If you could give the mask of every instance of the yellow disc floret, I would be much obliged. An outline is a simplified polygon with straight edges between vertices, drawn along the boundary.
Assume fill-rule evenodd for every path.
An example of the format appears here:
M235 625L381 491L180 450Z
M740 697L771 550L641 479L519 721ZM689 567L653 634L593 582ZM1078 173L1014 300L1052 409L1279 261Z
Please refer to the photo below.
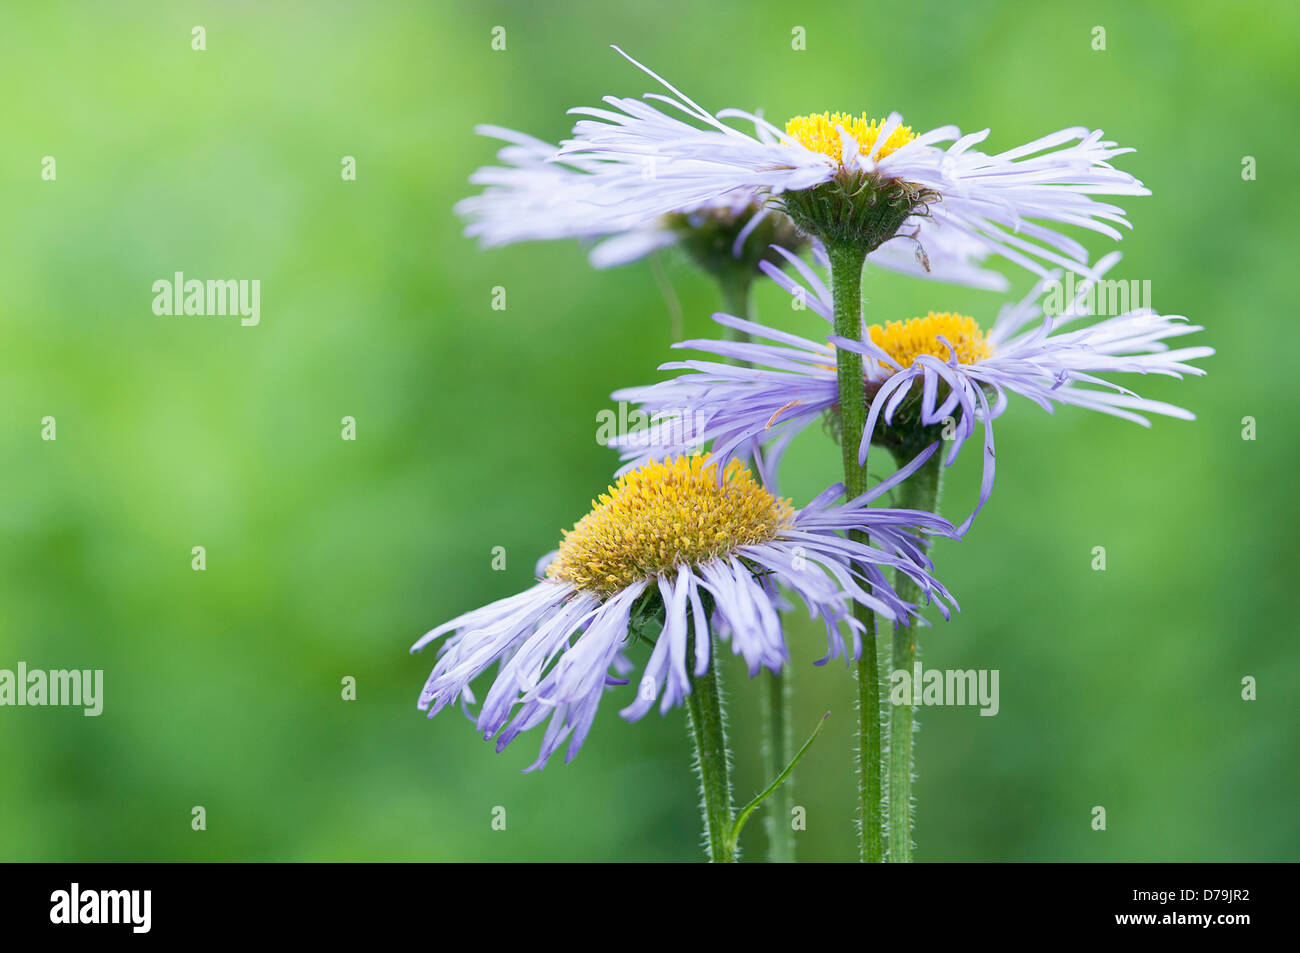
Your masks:
M875 144L884 124L884 120L868 120L865 113L856 118L843 112L825 113L794 117L786 123L786 133L810 150L822 153L838 161L841 159L843 146L841 137L835 126L840 126L855 139L862 154L868 154ZM914 140L915 136L910 127L903 126L894 130L882 145L876 155L877 159L885 157Z
M978 324L971 318L960 314L930 312L927 316L913 318L903 322L888 322L884 326L874 325L869 328L872 342L887 353L904 368L909 368L919 355L932 355L946 362L954 350L959 364L971 364L992 356L992 348ZM941 340L940 336L952 345L952 350Z
M742 460L731 460L719 482L716 464L709 464L707 454L645 465L621 478L592 504L592 510L565 533L557 556L547 569L547 577L607 595L663 573L674 573L682 564L696 566L745 546L771 541L780 529L792 523L794 511L790 501L772 496L754 477Z

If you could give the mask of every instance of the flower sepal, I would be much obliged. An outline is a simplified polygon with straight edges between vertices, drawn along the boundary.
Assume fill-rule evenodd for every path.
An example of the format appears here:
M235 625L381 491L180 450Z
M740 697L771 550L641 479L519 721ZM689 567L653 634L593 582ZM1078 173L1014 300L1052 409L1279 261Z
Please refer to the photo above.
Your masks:
M928 205L939 197L936 192L900 179L885 177L874 171L842 170L828 181L807 190L784 192L780 198L781 207L800 230L820 240L829 247L851 248L865 256L898 235L909 218L928 215Z

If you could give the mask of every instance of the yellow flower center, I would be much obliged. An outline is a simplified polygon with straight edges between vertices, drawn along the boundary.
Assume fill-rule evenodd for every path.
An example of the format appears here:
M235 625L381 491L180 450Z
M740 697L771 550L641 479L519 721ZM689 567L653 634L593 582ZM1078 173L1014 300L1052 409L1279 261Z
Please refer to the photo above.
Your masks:
M840 126L855 139L861 154L868 154L874 146L884 124L884 120L868 120L865 113L856 118L843 112L825 113L794 117L786 123L786 133L810 150L822 153L838 161L842 155L842 139L835 126ZM883 158L914 140L915 136L910 127L903 126L894 130L877 152L876 159Z
M918 356L928 354L947 362L954 349L959 364L972 364L992 356L992 348L978 324L971 318L960 314L930 312L927 316L913 318L903 322L887 322L884 326L872 325L869 330L872 342L886 352L905 369L911 367ZM941 340L940 336L952 345L952 350Z
M754 477L742 460L731 460L720 483L716 477L716 464L707 464L708 454L648 464L621 477L564 536L558 554L547 570L547 576L606 596L661 573L675 572L681 564L698 565L743 546L770 541L794 519L790 500L773 497Z

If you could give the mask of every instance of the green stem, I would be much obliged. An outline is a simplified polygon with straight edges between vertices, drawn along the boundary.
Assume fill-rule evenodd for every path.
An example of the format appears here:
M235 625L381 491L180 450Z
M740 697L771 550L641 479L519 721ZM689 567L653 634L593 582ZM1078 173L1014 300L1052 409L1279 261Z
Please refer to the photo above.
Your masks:
M716 277L719 284L725 313L750 321L754 319L751 291L753 280L753 273L746 268L736 267L718 273ZM743 342L747 342L751 339L748 333L735 329L728 328L728 335L731 340Z
M863 647L857 663L859 728L860 861L879 862L883 859L881 804L882 774L880 686L874 615L868 608L854 602L854 615L864 626ZM837 375L840 400L842 461L847 498L854 498L867 490L867 472L858 463L858 450L866 418L867 406L861 354L837 347ZM866 247L853 244L828 244L827 251L830 260L835 334L853 340L862 340L861 283ZM866 535L855 530L853 538L866 542Z
M764 777L773 778L782 772L794 757L794 737L792 727L792 677L788 666L783 672L763 671L760 697ZM768 861L775 863L792 863L795 859L795 833L790 822L794 805L793 786L792 782L781 785L772 795L763 821L768 844ZM731 268L717 275L725 310L728 314L748 320L754 319L751 293L753 274L748 268ZM746 332L728 328L730 340L744 342L751 340Z
M910 862L912 858L912 817L913 739L915 727L915 699L920 687L909 681L913 692L907 703L892 707L890 719L888 858L889 862ZM928 462L899 488L899 507L937 513L942 473L942 451L937 451ZM893 634L892 671L907 671L910 680L913 674L917 651L918 625L905 626L896 623ZM900 571L897 575L896 592L905 602L921 602L921 590L912 580ZM900 465L907 463L909 458L904 454L899 456Z
M700 781L702 801L701 807L706 839L706 849L710 862L728 863L737 861L737 852L731 841L733 819L732 792L729 773L729 751L726 737L723 708L715 655L710 638L710 664L704 675L691 677L692 690L686 698L689 724L695 746L696 768ZM686 655L689 664L693 664L696 633L692 632L688 640Z
M765 671L762 676L761 696L764 737L764 777L776 777L793 758L794 742L791 720L792 679L784 672ZM782 785L773 792L764 822L768 845L768 861L774 863L793 863L795 859L795 833L791 823L794 805L792 780Z

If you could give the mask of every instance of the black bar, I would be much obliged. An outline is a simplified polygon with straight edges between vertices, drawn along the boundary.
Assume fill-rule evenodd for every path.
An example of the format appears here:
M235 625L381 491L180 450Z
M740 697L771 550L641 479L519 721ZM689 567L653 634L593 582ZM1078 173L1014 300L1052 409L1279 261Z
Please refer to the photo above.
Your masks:
M919 944L949 937L963 939L1123 936L1164 937L1177 944L1200 936L1230 942L1253 930L1282 928L1289 918L1280 908L1293 874L1283 865L1162 864L1108 865L916 865L912 866L806 865L796 874L788 867L675 870L598 869L598 865L569 865L562 869L492 868L487 865L302 864L8 864L0 907L4 936L96 941L111 937L133 941L275 937L334 942L349 937L377 940L408 934L436 943L504 929L511 942L561 942L586 936L617 944L622 930L653 930L667 937L708 915L722 917L718 927L741 935L777 922L818 935L849 913L851 922L871 922L873 935ZM118 912L118 924L51 922L70 919L73 883L80 903L78 917ZM147 932L144 927L144 890L149 892Z

